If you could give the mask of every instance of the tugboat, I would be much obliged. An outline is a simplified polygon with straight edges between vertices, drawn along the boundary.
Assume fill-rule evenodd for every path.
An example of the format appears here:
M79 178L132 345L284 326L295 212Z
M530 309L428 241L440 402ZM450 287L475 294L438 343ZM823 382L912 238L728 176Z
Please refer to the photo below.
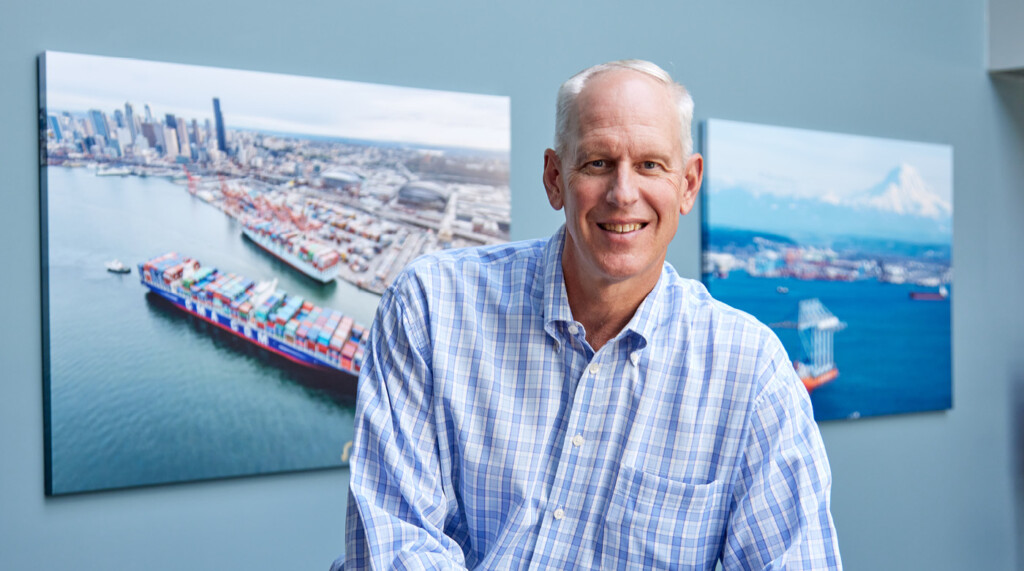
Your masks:
M114 260L107 262L105 266L108 272L120 274L126 274L131 272L131 268L123 263L118 259L114 259Z

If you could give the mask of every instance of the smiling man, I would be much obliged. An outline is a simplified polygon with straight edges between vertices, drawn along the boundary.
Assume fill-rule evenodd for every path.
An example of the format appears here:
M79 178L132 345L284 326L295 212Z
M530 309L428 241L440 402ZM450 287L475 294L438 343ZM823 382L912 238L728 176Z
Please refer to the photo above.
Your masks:
M713 300L700 283L681 278L664 259L681 215L689 214L701 183L704 159L691 151L692 100L686 91L653 63L631 60L598 65L573 76L558 92L555 150L545 151L543 180L551 206L565 211L566 224L549 239L435 254L413 263L382 297L359 387L348 512L346 569L519 569L713 569L719 560L726 569L841 569L829 504L831 475L807 394L776 337L753 318Z

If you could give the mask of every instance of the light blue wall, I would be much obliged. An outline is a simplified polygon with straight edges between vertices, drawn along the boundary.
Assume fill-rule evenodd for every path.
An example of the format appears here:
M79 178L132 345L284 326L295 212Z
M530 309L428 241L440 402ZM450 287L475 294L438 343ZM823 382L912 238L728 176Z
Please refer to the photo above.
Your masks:
M878 0L839 3L662 1L654 3L555 0L494 3L447 0L430 2L293 0L139 2L46 0L0 4L0 431L0 569L323 569L341 548L345 473L331 471L212 482L44 499L43 487L38 178L37 174L35 56L44 50L68 51L512 96L514 238L541 236L554 229L560 217L548 209L540 183L541 153L551 140L554 90L567 75L592 63L624 57L652 58L689 85L696 99L698 120L711 117L953 145L955 161L954 411L826 424L822 427L834 473L833 506L848 569L1010 570L1016 567L1021 478L1018 470L1015 401L1024 401L1024 314L1024 183L1024 87L986 76L984 0L900 3ZM685 276L698 274L699 211L685 219L669 257Z

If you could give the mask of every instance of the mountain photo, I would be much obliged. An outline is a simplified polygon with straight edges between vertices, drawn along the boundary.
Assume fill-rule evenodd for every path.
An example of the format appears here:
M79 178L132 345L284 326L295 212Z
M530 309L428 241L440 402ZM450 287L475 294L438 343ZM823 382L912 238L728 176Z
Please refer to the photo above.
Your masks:
M704 279L711 293L720 300L748 312L773 328L789 353L799 376L810 393L817 420L825 420L949 408L951 404L950 309L953 294L952 247L953 218L952 151L950 146L715 120L708 120L704 130L703 150L707 166L703 191Z

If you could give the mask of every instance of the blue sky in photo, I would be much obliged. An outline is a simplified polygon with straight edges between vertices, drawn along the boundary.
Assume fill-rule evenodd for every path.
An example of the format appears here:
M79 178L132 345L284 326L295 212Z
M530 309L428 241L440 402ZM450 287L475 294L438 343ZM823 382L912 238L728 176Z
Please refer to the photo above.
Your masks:
M947 145L913 142L710 119L707 124L708 145L703 150L708 162L708 191L713 193L739 186L754 194L762 193L799 198L817 198L830 195L840 199L868 189L882 181L893 170L905 163L914 167L931 191L948 202L952 203L952 148Z

